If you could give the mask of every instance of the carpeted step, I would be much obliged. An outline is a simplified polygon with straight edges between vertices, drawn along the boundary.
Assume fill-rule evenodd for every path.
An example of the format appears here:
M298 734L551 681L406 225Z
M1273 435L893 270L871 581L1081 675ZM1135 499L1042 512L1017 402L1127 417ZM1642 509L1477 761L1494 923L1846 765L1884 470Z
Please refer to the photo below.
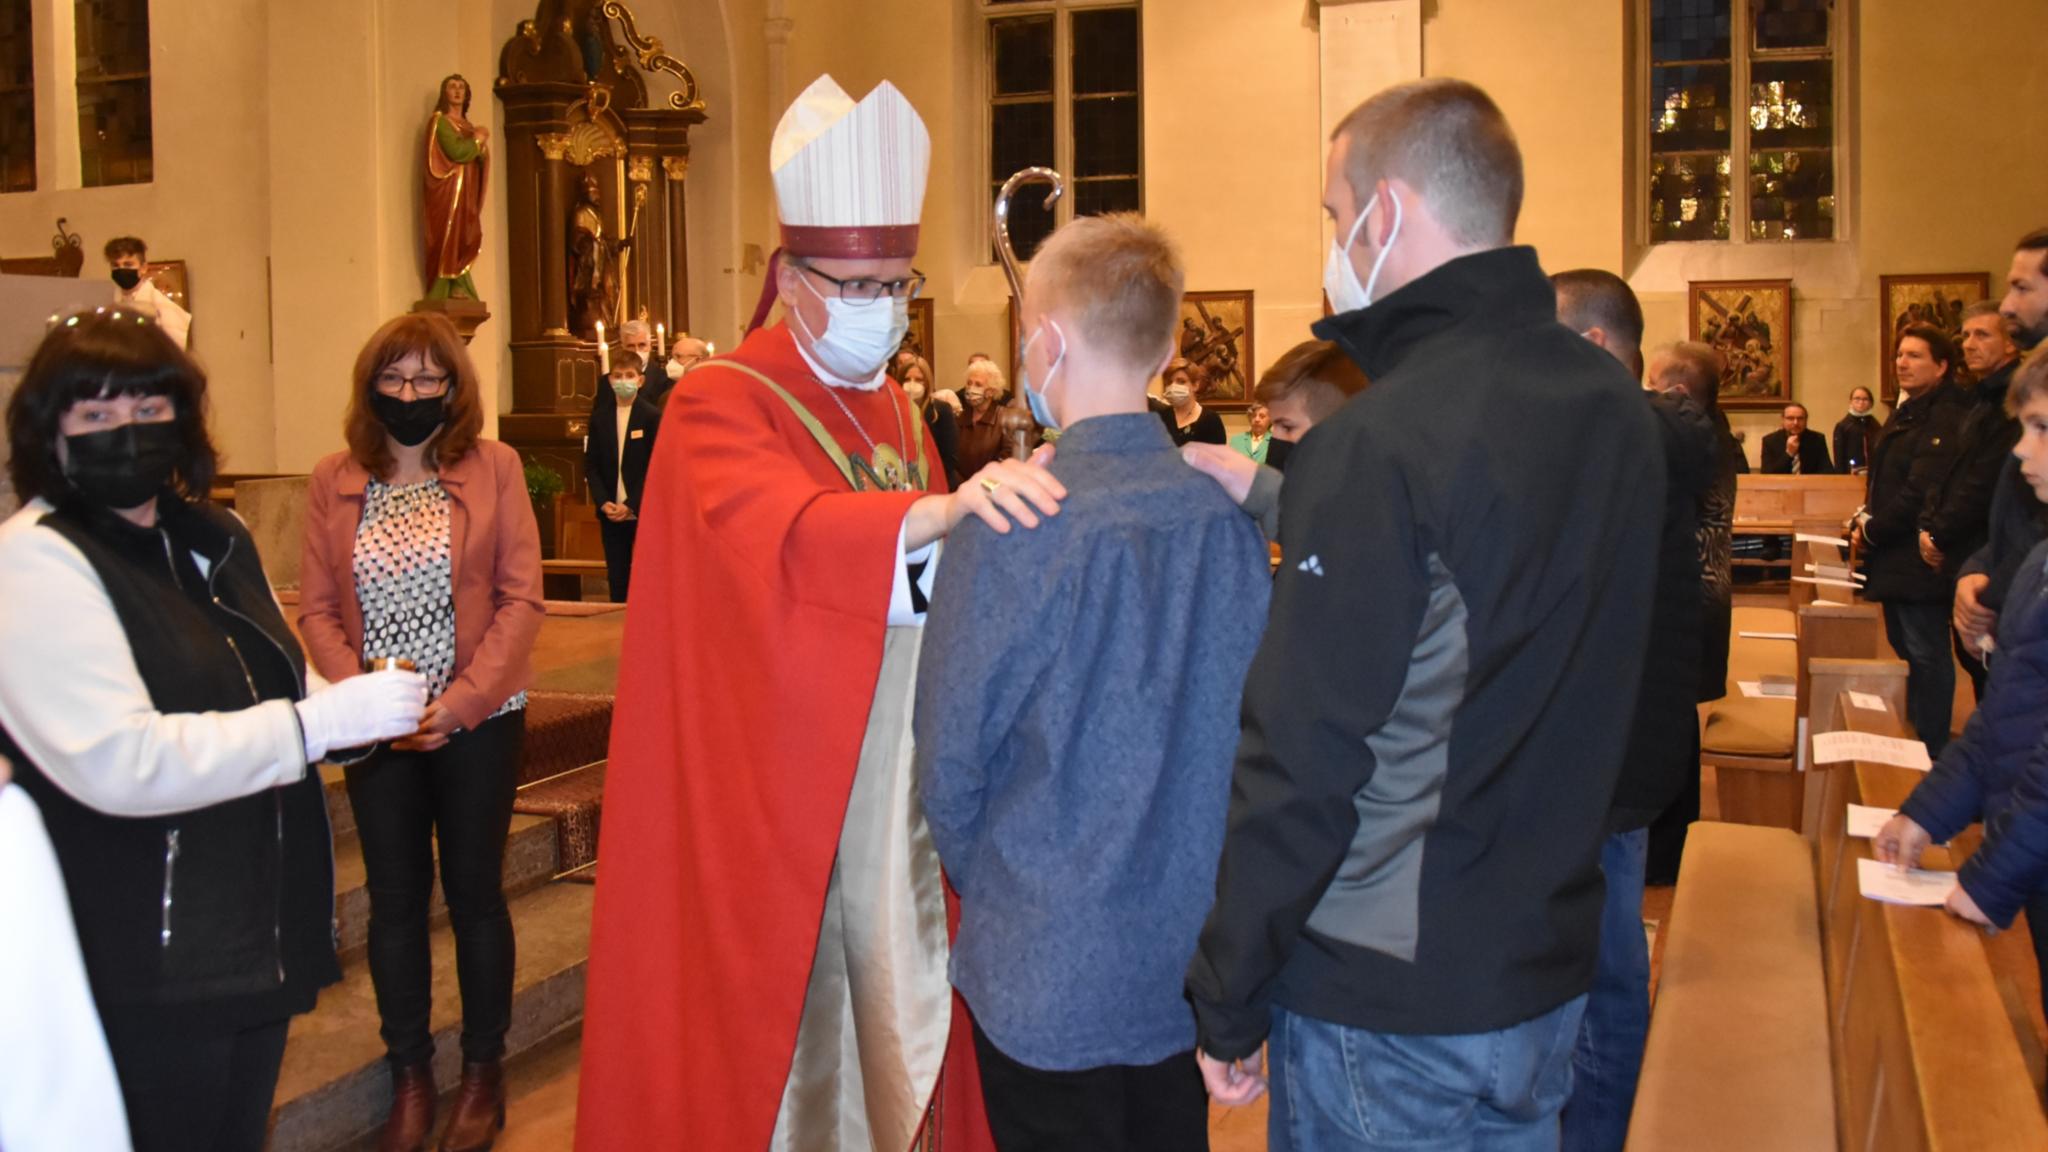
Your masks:
M338 947L344 964L362 955L367 943L369 901L359 838L353 831L336 836L334 847L336 900L335 907ZM552 821L546 817L513 815L506 847L503 874L504 891L509 899L544 884L557 873L557 838ZM430 899L431 923L436 926L446 923L447 915L438 876Z
M380 1125L389 1109L390 1089L373 990L366 965L360 960L347 965L343 982L322 992L315 1012L294 1019L273 1108L269 1152L326 1152L346 1148ZM578 884L546 884L511 901L510 910L517 942L513 1022L507 1037L508 1061L581 1021L593 888ZM451 933L444 925L432 932L433 970L432 1028L437 1043L434 1066L437 1088L446 1093L460 1079L460 1006Z
M607 759L613 697L607 694L535 691L529 692L524 753L519 778L521 785L543 780Z
M515 799L514 812L547 817L555 821L557 833L557 869L565 873L585 868L596 860L606 766L601 762L523 786Z

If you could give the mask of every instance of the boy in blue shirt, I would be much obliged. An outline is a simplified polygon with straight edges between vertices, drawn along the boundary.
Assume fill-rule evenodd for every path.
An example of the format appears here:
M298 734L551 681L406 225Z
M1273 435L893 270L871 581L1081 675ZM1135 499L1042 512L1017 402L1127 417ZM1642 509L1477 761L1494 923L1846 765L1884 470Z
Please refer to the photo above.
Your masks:
M962 902L950 978L972 1011L990 1126L1004 1152L1038 1148L1206 1149L1206 1097L1194 1055L1195 1027L1181 984L1213 893L1228 801L1242 683L1264 625L1270 585L1268 551L1261 534L1212 480L1186 466L1146 401L1147 383L1169 361L1183 282L1181 263L1165 234L1135 216L1084 217L1059 230L1034 257L1022 306L1022 380L1038 421L1062 432L1050 468L1069 493L1059 512L1035 531L1002 533L968 522L947 541L927 619L915 713L918 783L937 849Z

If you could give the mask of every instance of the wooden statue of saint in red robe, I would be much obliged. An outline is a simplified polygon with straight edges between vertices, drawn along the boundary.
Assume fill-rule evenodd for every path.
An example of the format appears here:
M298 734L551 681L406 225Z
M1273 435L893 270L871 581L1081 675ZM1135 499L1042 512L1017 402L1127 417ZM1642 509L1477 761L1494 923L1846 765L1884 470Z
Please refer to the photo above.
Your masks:
M883 939L882 950L928 950L936 874L920 875L909 890L827 899L843 880L834 860L874 807L848 814L857 768L881 721L877 699L893 599L904 599L901 523L922 492L873 490L874 457L923 460L930 491L945 490L930 433L893 381L871 391L835 389L844 411L808 368L785 325L757 330L731 356L701 366L677 383L647 481L612 736L586 1012L577 1146L587 1152L632 1148L751 1152L786 1142L792 1095L820 1091L859 1044L843 1022L816 1020L822 937L851 939L916 904L926 939ZM920 1036L902 1037L916 1061L945 1067L906 1148L975 1152L990 1148L965 1012L946 988L936 1032L928 1012ZM857 492L819 440L822 429L869 490ZM942 896L937 955L909 967L944 978ZM907 732L910 697L892 701Z

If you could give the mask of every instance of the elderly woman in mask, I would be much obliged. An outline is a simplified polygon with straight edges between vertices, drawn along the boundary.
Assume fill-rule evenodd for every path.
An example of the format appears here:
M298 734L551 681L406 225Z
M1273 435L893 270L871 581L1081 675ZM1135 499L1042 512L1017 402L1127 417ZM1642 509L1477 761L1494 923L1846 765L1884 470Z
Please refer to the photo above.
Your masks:
M957 463L962 476L971 476L989 463L1007 458L1008 448L1001 431L1002 408L1007 395L1004 374L993 361L984 359L971 362L967 367L962 395L967 407L960 421ZM1034 430L1032 441L1034 447L1040 438Z

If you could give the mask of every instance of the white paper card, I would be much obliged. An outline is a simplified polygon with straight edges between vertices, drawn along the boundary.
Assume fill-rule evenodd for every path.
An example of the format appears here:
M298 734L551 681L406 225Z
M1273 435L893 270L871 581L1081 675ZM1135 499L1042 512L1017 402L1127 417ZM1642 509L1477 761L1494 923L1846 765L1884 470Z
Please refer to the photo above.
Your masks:
M1882 828L1897 812L1893 809L1852 804L1847 805L1846 833L1849 837L1867 839L1874 838Z
M1796 634L1789 632L1739 631L1737 635L1741 638L1794 641L1798 640Z
M1852 606L1842 602L1827 599L1816 596L1815 600L1812 603L1819 606L1840 607L1847 607Z
M1956 873L1917 869L1902 871L1872 859L1860 858L1857 863L1860 893L1865 897L1888 903L1917 906L1938 907L1944 904L1957 883Z
M1851 581L1814 577L1796 576L1791 579L1796 583L1811 584L1819 586L1848 588L1854 590L1859 589L1860 585Z
M1839 763L1856 760L1886 764L1922 771L1930 770L1931 764L1924 744L1917 740L1882 736L1869 733L1840 731L1820 734L1813 737L1814 762L1818 764Z
M1796 685L1788 684L1766 684L1761 681L1737 681L1738 688L1744 697L1758 699L1796 699Z
M1795 540L1801 542L1824 544L1828 544L1843 548L1849 547L1849 541L1843 538L1804 533L1795 533Z
M1882 697L1877 695L1852 690L1846 693L1851 705L1857 708L1874 711L1889 711L1886 703Z
M1737 681L1738 687L1744 697L1751 698L1765 698L1760 681Z

